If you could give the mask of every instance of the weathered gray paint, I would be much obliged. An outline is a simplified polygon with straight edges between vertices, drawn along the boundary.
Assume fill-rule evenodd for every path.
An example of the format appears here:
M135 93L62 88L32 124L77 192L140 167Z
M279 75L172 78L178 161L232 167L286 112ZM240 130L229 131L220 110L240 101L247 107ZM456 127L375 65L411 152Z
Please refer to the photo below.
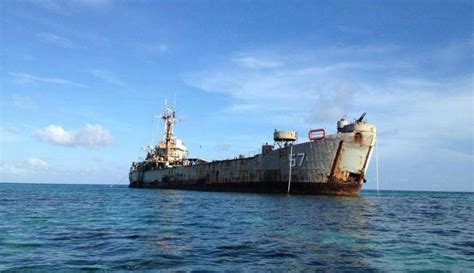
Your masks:
M356 183L363 184L367 168L376 139L375 126L362 122L360 123L352 124L344 132L329 136L323 139L293 145L293 153L296 163L292 168L291 183ZM290 146L248 158L216 161L210 163L188 166L176 167L145 171L131 171L130 176L130 183L135 185L144 184L158 184L163 183L169 186L180 185L233 183L266 183L288 181L289 175ZM342 145L337 158L336 157L339 145Z

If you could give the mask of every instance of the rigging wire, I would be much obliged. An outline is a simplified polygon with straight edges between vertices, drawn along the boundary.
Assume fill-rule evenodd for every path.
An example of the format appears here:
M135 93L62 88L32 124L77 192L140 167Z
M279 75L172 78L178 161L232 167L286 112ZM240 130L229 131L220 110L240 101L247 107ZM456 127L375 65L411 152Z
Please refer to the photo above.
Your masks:
M379 166L378 145L376 142L375 146L376 154L376 182L377 196L379 193Z

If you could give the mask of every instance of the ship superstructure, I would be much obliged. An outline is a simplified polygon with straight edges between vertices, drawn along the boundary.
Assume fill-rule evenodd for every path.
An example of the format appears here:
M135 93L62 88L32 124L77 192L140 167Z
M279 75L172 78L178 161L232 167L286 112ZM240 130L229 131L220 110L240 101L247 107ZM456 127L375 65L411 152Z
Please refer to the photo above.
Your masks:
M196 158L188 158L187 148L181 140L175 137L173 130L176 118L176 111L167 107L165 102L165 108L161 117L165 123L165 132L161 142L147 150L147 155L145 160L133 163L129 175L130 187L143 188L185 189L194 190L227 191L322 194L349 195L357 194L365 181L365 177L376 140L376 127L364 121L365 113L358 119L352 122L342 119L337 122L337 133L329 135L325 129L313 129L308 131L308 142L296 143L299 134L293 131L275 131L273 135L274 145L266 143L262 146L261 153L250 157L239 156L234 159L220 160L209 162Z
M145 150L147 153L145 160L141 162L133 163L132 165L132 169L157 169L188 165L189 163L187 156L188 152L186 147L183 141L175 136L173 131L176 119L176 110L168 107L166 101L162 115L159 117L165 122L165 129L162 141L153 147L149 147Z

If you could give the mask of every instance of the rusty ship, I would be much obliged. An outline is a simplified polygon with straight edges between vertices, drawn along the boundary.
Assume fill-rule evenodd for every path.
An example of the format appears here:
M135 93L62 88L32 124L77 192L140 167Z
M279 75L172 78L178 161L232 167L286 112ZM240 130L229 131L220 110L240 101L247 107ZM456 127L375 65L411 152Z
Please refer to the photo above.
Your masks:
M337 132L329 135L325 129L309 129L307 141L299 143L297 131L273 131L273 138L274 144L263 144L260 152L253 156L247 157L240 155L233 159L208 161L198 158L188 158L188 151L183 141L175 136L173 130L176 119L176 109L167 108L166 104L161 118L165 124L165 130L163 138L159 143L146 149L146 158L138 162L133 162L129 174L130 188L181 189L188 190L251 192L270 193L320 194L327 195L357 195L366 179L366 175L371 156L376 142L376 127L364 121L365 112L361 117L350 122L343 118L337 122Z

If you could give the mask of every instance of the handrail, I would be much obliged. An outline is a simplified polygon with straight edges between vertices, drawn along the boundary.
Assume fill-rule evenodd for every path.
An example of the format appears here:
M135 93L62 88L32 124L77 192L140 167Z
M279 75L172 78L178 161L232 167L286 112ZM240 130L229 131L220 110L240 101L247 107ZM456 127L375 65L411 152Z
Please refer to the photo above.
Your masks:
M318 128L316 129L311 129L308 133L308 139L311 141L318 140L326 138L327 134L327 133L326 129L322 128ZM317 135L315 136L312 134L317 132L322 132L322 135Z

